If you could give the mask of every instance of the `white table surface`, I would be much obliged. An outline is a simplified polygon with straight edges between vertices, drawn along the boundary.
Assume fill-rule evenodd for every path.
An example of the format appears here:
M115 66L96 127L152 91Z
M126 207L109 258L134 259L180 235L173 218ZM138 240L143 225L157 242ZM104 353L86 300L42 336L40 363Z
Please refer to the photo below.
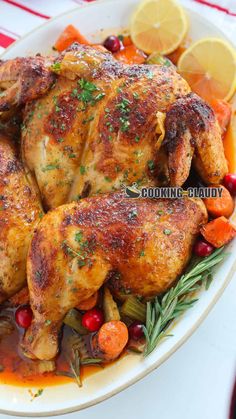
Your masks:
M236 374L236 274L216 305L200 327L188 341L167 361L158 369L136 384L110 399L98 405L77 413L59 416L64 419L146 419L228 419L229 406L233 384ZM0 415L0 419L6 419L10 416Z

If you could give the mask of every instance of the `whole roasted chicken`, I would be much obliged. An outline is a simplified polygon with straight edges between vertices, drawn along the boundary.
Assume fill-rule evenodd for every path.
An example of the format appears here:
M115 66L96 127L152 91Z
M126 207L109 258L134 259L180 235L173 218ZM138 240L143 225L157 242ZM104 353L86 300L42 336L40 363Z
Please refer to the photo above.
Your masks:
M0 112L17 105L25 105L22 133L22 155L24 163L35 176L40 190L44 207L48 209L90 195L120 189L121 185L135 182L140 185L182 185L188 177L192 159L197 170L206 183L219 183L227 172L227 165L224 155L220 129L212 109L196 95L191 93L188 84L177 73L174 66L124 65L115 60L111 54L101 49L75 44L68 50L54 59L41 57L21 58L7 61L0 66L0 88L5 89L0 98Z
M148 298L165 291L177 278L189 261L193 244L201 225L208 221L204 203L187 198L176 200L129 200L119 191L123 184L152 185L182 185L188 177L192 162L205 183L218 185L228 170L223 148L220 129L213 110L201 99L191 92L186 82L178 75L174 66L123 65L102 49L75 44L58 57L30 57L0 62L0 112L5 113L14 109L23 111L21 146L22 163L17 160L13 147L8 140L0 138L1 188L4 212L0 214L0 238L4 261L0 274L0 302L24 285L26 256L29 245L27 264L27 278L34 319L23 340L24 353L30 358L52 359L58 351L58 335L64 317L68 310L91 296L106 281L114 292L120 289ZM37 224L42 213L36 190L40 191L44 210L53 209ZM31 176L36 180L37 188L28 184Z

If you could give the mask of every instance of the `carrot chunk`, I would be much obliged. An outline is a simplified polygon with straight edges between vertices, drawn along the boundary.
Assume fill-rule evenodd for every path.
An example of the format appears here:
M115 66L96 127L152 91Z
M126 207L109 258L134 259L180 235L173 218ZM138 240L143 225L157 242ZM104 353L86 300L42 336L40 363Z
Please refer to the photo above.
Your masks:
M97 334L93 336L92 342L92 346L93 352L98 354L98 355L103 357L105 361L110 361L116 359L120 354L122 352L128 341L128 330L126 325L122 322L118 320L112 320L114 321L107 322L102 325Z
M206 240L215 247L219 248L226 244L233 239L236 235L236 228L230 223L228 219L223 216L222 216L218 218L217 218L205 225L201 228L201 233Z
M75 42L79 42L81 44L89 45L89 43L87 39L82 35L78 29L77 29L72 25L68 25L61 34L57 40L54 46L55 46L56 50L60 52L65 50L67 48L73 43Z
M211 101L210 104L214 111L222 131L222 133L224 133L229 124L231 118L232 108L230 104L225 101L217 99L215 99Z
M230 173L236 173L236 107L234 111L232 114L230 123L226 132L224 136L223 143L225 156L227 160L228 164L228 168Z
M222 185L218 185L218 187L222 188L222 193L221 197L212 198L208 198L204 199L204 202L209 213L211 215L214 217L218 217L223 216L227 217L227 218L231 216L234 210L234 205L235 207L234 201L228 190Z
M128 65L137 64L142 64L145 62L146 58L146 56L144 52L138 49L135 45L132 44L125 47L125 48L113 54L114 57L125 64L130 64Z
M124 36L122 42L125 47L128 46L132 45L133 44L130 36L129 35L125 35L127 36Z
M93 308L97 305L99 295L98 292L95 292L91 297L84 301L79 304L76 308L80 310L89 310Z

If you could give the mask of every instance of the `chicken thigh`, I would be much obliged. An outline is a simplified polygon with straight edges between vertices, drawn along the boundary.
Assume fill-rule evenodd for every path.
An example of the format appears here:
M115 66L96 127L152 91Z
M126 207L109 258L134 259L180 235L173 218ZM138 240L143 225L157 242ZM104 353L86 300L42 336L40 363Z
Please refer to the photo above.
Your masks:
M35 231L29 251L27 266L27 273L31 307L34 315L34 319L23 340L24 351L27 356L44 360L54 358L58 350L58 335L64 317L69 310L88 298L98 290L106 280L111 287L147 298L152 297L167 290L179 276L189 260L194 241L201 225L207 223L207 211L201 200L192 200L188 198L173 200L127 199L121 192L108 195L103 195L84 199L77 203L67 204L49 212L42 220Z
M35 82L38 87L38 99L33 100L37 95L36 90L29 89L27 97L27 82L32 86L31 73L25 70L32 67L33 58L23 63L24 76L18 84L24 93L17 96L20 104L26 103L22 137L22 153L25 164L36 177L42 197L44 208L49 209L85 196L112 191L120 188L122 184L157 185L169 184L181 186L188 176L192 158L199 173L207 183L220 183L227 171L227 165L223 149L220 129L213 111L202 99L191 93L188 84L176 71L175 66L143 65L128 66L116 61L110 53L93 47L76 44L60 55L49 65L50 59L45 59L43 78L48 82L41 87L39 72ZM3 74L8 62L0 66L0 88L7 88ZM3 96L0 102L0 112L5 106ZM52 87L50 76L54 72L55 82ZM5 96L9 98L9 88Z
M18 159L14 145L8 137L0 132L0 258L1 262L0 267L0 304L21 289L26 282L26 260L28 248L34 229L42 214L42 210L39 199L34 189L34 185L31 179L30 174L26 173L22 165Z

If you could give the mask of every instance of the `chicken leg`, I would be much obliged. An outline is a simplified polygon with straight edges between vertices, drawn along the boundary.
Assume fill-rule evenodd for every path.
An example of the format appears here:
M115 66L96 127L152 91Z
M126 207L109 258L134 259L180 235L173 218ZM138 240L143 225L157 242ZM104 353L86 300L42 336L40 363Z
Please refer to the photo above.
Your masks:
M54 358L58 350L58 335L64 317L69 310L88 298L98 290L105 281L109 281L111 287L148 298L152 297L167 290L179 276L189 260L194 241L201 225L207 222L207 211L202 201L185 198L177 200L155 200L141 199L133 200L124 197L121 192L84 199L77 203L73 203L62 206L50 212L42 219L35 232L28 255L27 274L31 305L34 315L34 319L23 340L24 351L27 356L44 360Z

